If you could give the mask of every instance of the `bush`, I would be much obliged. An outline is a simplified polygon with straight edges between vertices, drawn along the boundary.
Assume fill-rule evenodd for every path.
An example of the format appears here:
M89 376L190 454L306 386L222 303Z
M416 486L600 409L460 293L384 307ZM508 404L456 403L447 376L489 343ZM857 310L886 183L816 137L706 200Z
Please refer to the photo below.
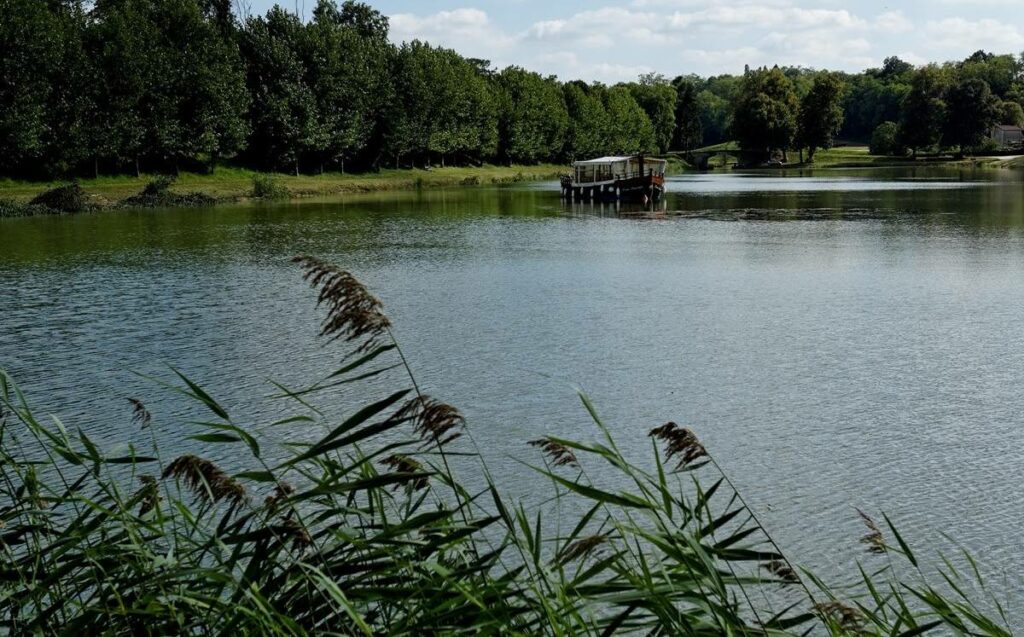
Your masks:
M54 211L69 213L77 213L86 209L87 196L82 188L76 182L66 185L51 189L40 194L31 201L30 205L44 207Z
M895 122L887 121L879 125L872 134L869 149L870 154L875 155L883 155L888 156L905 154L900 146L899 141L899 127Z
M23 203L4 199L0 201L0 218L24 217L37 215L54 214L60 212L43 206Z
M213 197L201 192L175 193L170 190L176 179L169 175L161 175L150 180L140 193L124 200L121 205L132 207L201 207L214 205L216 201Z
M267 174L256 174L252 180L252 196L256 198L269 199L285 199L290 198L291 194L287 188L277 182L275 178Z
M379 301L349 273L308 257L298 259L327 313L320 332L328 342L348 344L339 370L304 388L279 386L280 420L242 427L213 395L177 371L173 391L191 401L206 418L164 423L139 400L129 399L138 441L109 456L83 430L36 417L11 379L0 371L0 619L4 634L160 635L253 634L437 635L460 634L590 635L904 635L939 634L1008 635L1007 620L987 616L975 596L989 592L947 561L944 567L924 569L886 517L882 525L862 513L869 564L859 571L860 590L837 591L789 562L692 431L670 423L649 430L651 466L643 469L626 460L590 400L580 397L594 424L595 442L581 443L549 436L534 441L536 472L549 491L535 511L506 500L477 454L471 432L456 408L422 394L390 331ZM231 474L209 458L186 452L174 459L161 455L157 432L173 431L233 461ZM320 396L358 391L367 393L361 407L344 415L317 403ZM953 584L956 595L947 598L928 578ZM473 483L459 481L456 467L473 471Z

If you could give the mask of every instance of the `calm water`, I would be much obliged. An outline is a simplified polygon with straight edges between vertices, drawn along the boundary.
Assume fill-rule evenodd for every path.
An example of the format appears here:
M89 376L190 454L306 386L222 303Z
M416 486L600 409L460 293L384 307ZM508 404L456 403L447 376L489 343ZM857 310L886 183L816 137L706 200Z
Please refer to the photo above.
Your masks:
M143 396L168 434L186 436L195 411L133 372L166 377L172 363L205 384L242 422L266 422L278 407L260 398L270 393L267 377L298 385L333 367L336 357L316 342L317 314L288 257L301 252L321 256L352 269L383 298L418 377L428 392L462 406L495 473L513 493L528 495L532 478L510 457L535 458L523 443L546 432L589 440L596 434L573 394L575 385L589 392L625 447L638 457L647 452L646 430L672 419L695 428L778 536L805 564L843 566L862 554L854 507L888 512L920 546L950 532L997 570L1005 568L1018 594L1024 549L1018 527L1024 516L1024 189L1021 172L888 171L782 176L710 175L672 179L666 211L816 210L826 220L777 222L617 218L610 207L562 205L555 184L395 194L326 202L192 210L115 212L75 217L0 220L0 365L15 374L41 411L56 412L69 427L80 426L111 448L138 441L124 397ZM847 210L884 211L887 219L842 221Z

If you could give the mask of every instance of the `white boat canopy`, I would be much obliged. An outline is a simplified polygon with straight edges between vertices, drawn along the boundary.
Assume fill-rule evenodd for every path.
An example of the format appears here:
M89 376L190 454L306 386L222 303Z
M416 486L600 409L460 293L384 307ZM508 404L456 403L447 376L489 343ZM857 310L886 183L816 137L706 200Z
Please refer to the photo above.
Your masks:
M593 159L573 162L574 173L573 178L574 184L596 184L609 183L619 180L640 176L646 174L664 176L667 163L665 159L642 158L638 155L630 156L609 156Z

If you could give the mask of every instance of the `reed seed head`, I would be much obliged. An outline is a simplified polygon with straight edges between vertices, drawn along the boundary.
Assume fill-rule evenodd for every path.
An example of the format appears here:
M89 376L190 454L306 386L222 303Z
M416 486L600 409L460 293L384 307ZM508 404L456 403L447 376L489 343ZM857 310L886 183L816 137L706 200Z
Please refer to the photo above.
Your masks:
M142 401L134 398L127 398L128 402L132 405L132 424L145 428L151 424L152 416Z
M275 486L273 493L265 499L265 506L268 508L275 508L279 503L288 498L295 492L295 488L290 484L283 482L278 482Z
M198 499L215 502L226 501L232 505L237 505L244 501L245 495L244 487L225 473L212 462L192 455L185 455L176 459L166 467L163 473L162 478L174 477L181 479Z
M705 449L691 430L679 426L672 421L650 431L649 436L663 442L667 461L677 459L676 471L693 470L703 466L708 461L698 462L709 457Z
M423 395L410 400L395 414L395 418L412 420L414 426L414 430L426 443L435 442L440 445L444 445L453 441L462 435L459 430L466 424L464 418L456 408L427 396Z
M157 507L161 499L159 493L157 480L152 476L148 475L143 475L138 478L142 485L137 496L141 501L139 513L140 517L153 510Z
M772 561L762 564L761 568L769 572L788 584L794 584L800 581L798 575L789 564L781 560L772 560Z
M550 460L552 465L557 467L562 466L567 466L579 469L580 467L577 458L571 449L560 443L548 437L544 437L533 441L529 441L529 445L540 449Z
M825 619L834 623L843 630L860 632L864 625L864 620L862 614L856 609L842 602L833 600L829 602L818 603L814 605L814 609Z
M564 565L577 559L584 559L595 553L600 547L606 543L609 538L609 534L601 534L583 538L567 546L561 551L557 557L557 564Z
M339 339L350 341L367 339L357 350L370 349L390 326L390 320L383 314L381 302L368 291L352 274L337 267L309 256L297 256L292 260L305 270L305 278L314 289L318 289L318 305L326 305L328 313L321 326L321 335L332 341Z
M857 509L858 514L862 521L868 529L868 533L861 538L860 542L866 544L868 552L874 554L883 554L888 549L883 535L875 520L859 509Z
M423 472L423 467L421 463L414 459L404 455L398 454L387 457L381 461L382 465L389 467L398 473L404 473L415 474ZM428 487L428 479L424 476L409 478L408 484L415 490L419 490ZM395 486L396 490L400 485Z

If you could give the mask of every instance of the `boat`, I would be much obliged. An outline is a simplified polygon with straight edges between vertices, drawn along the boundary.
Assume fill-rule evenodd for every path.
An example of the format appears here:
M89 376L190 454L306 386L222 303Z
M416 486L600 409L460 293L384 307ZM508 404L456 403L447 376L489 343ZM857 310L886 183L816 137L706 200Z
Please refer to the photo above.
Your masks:
M626 201L656 201L664 194L667 160L647 158L643 155L631 155L629 156L611 156L573 162L573 174L563 176L561 180L563 197L579 200Z

